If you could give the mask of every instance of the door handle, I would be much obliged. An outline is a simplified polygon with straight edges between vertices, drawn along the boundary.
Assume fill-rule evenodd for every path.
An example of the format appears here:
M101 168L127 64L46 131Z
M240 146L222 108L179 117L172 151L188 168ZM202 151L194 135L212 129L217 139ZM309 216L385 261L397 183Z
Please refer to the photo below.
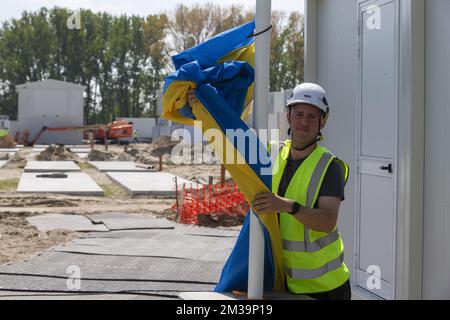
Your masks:
M379 168L384 171L388 171L389 173L393 173L393 169L392 164L387 165L389 166L380 166Z

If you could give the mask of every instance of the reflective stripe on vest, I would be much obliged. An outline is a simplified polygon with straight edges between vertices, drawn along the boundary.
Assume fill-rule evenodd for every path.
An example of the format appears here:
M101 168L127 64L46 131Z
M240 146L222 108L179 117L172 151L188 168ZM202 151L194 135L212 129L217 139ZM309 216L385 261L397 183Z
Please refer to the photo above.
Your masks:
M327 165L331 158L333 158L333 155L329 153L324 153L321 157L315 168L311 177L311 179L308 185L307 194L307 201L306 206L310 208L313 208L315 195L319 185L321 177Z
M307 242L297 241L283 240L283 249L287 251L296 252L316 252L336 241L339 239L339 234L337 230L332 232L332 233L313 242L309 242L309 238Z
M313 208L314 204L315 194L318 189L321 177L328 163L333 156L332 154L328 153L324 153L321 157L314 170L308 185L307 194L306 206L309 208ZM304 225L304 228L305 250L302 251L310 252L314 252L320 250L325 246L320 247L316 250L312 251L308 250L310 244L312 245L312 249L314 249L314 245L310 242L309 237L309 228ZM328 243L329 244L335 241L333 241ZM315 242L320 245L320 243Z
M297 269L285 268L286 274L291 278L295 280L300 280L313 279L318 278L327 273L336 269L340 268L344 260L344 252L339 257L329 262L323 266L317 269Z

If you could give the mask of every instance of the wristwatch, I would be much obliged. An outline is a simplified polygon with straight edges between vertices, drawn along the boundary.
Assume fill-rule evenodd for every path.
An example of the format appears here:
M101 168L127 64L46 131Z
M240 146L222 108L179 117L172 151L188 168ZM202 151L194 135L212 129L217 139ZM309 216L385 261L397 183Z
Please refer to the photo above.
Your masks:
M302 206L297 202L294 202L293 207L292 205L292 210L289 212L288 213L292 215L294 215L298 213L301 209Z

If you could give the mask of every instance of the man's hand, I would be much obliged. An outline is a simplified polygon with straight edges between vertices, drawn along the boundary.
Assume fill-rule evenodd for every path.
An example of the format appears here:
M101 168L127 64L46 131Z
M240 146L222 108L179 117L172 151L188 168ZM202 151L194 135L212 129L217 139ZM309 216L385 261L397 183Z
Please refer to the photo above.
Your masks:
M194 103L198 101L197 96L196 98L195 90L189 90L188 93L188 103L191 108L193 107Z
M286 212L291 210L293 205L294 201L280 197L272 193L261 193L257 194L252 204L253 209L258 213L271 213Z

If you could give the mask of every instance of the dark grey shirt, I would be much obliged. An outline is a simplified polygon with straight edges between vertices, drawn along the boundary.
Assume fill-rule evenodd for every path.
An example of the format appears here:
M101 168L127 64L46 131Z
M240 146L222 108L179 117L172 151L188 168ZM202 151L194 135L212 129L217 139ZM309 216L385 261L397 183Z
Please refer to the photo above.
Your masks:
M333 160L329 166L320 189L318 197L334 197L341 198L343 201L345 197L344 194L345 179L343 170L340 164L337 160ZM288 186L295 173L300 166L306 158L304 158L297 160L292 160L290 157L287 161L279 187L278 192L278 196L284 197ZM314 206L315 208L319 207L317 201Z

